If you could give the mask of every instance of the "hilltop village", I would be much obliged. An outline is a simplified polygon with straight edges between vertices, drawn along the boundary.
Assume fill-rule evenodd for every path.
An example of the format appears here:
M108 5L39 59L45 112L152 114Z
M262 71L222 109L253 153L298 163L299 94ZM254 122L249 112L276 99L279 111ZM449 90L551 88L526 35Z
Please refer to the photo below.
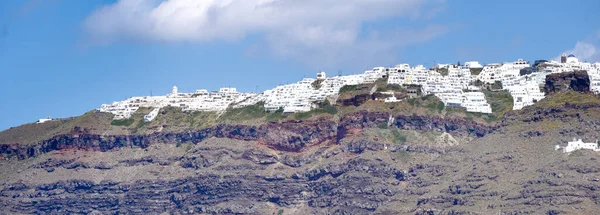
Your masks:
M539 88L544 84L546 75L556 73L579 71L587 71L590 81L590 90L595 93L600 93L600 63L580 62L576 56L563 54L560 61L537 61L532 65L521 58L514 62L497 63L489 64L484 66L476 61L467 62L463 65L457 64L439 64L431 68L427 68L422 65L412 67L408 64L400 64L390 68L382 67L376 67L361 74L329 76L324 72L317 73L315 78L305 78L296 83L278 86L260 93L247 93L239 92L234 88L222 88L217 91L210 91L203 89L190 93L180 93L177 87L173 87L171 93L164 96L140 96L102 105L97 111L113 113L116 120L130 118L141 106L155 109L143 118L147 121L152 121L161 108L168 106L178 107L185 111L208 111L221 112L229 108L239 108L263 102L265 111L273 112L281 110L285 113L307 112L317 107L318 103L339 95L340 89L345 86L374 83L379 80L387 80L387 84L399 85L405 88L412 87L421 95L433 95L439 98L446 106L466 108L466 112L492 113L492 109L481 88L508 91L513 98L513 110L518 110L530 105L544 98L546 94ZM403 100L396 98L392 92L381 102L399 102Z

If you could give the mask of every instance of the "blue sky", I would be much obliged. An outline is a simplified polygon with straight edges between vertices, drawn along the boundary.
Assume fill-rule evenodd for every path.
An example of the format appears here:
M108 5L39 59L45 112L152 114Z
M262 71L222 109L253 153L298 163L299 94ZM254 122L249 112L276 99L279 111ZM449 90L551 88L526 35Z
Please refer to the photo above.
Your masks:
M521 58L532 61L538 59L550 59L568 51L590 61L600 61L600 27L600 1L591 0L557 1L528 0L482 1L460 0L387 0L359 1L333 0L275 1L235 0L120 0L1 0L0 5L0 106L0 130L26 123L48 116L57 117L77 116L107 103L136 95L165 94L176 84L182 92L205 88L211 90L231 86L243 91L264 90L278 85L297 81L303 77L312 77L319 69L330 73L361 73L365 68L403 63L433 65L434 61L438 63L477 60L483 63L511 61Z

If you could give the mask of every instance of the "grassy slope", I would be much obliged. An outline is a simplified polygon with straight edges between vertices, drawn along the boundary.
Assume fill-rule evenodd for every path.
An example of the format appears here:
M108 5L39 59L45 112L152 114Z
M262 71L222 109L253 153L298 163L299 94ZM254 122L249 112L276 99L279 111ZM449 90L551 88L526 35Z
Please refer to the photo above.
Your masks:
M85 129L92 133L102 132L108 129L112 118L112 114L102 113L96 113L94 110L81 116L63 119L58 119L41 124L31 123L8 129L4 131L0 132L0 143L14 143L27 144L41 141L42 140L50 138L56 135L68 133L72 131L75 126Z
M571 91L566 92L562 92L553 94L543 99L536 103L535 107L540 107L544 108L560 106L564 105L566 103L578 105L593 104L600 104L600 99L597 95L591 94L584 94Z
M166 107L161 109L156 118L150 122L143 122L143 116L148 113L144 112L134 114L135 123L129 126L133 133L151 133L159 131L168 132L170 131L175 132L190 129L198 129L208 127L216 123L217 112L183 112L180 108L174 107Z

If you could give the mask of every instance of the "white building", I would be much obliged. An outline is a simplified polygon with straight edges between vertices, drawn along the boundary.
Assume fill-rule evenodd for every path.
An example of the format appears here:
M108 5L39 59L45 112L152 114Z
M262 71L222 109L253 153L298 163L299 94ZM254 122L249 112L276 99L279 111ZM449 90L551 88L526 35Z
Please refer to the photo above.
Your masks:
M596 94L600 93L600 63L593 63L581 62L573 55L562 54L561 58L561 62L551 61L542 63L539 70L530 74L522 75L518 71L529 66L526 62L520 59L516 62L509 64L491 64L486 66L477 78L481 81L487 83L492 83L496 81L501 81L503 88L511 93L514 101L513 110L518 110L530 105L544 98L546 96L539 87L544 85L546 76L550 74L570 72L578 70L586 70L590 79L590 90Z
M367 70L364 74L327 77L325 72L321 72L317 73L316 79L310 78L306 78L296 83L278 86L276 88L264 91L262 95L262 99L265 103L265 110L272 112L281 109L286 113L304 112L309 111L316 107L315 102L322 102L329 96L338 95L341 88L347 85L356 85L366 83L372 83L387 74L384 67L377 67L372 70ZM319 86L313 86L313 83L317 80L321 80Z
M465 108L467 112L493 113L491 107L486 100L485 97L484 93L480 92L465 92L463 93L462 94L462 99L461 106Z
M520 70L525 68L530 67L529 63L521 59L516 60L518 61L499 64L490 64L485 66L482 71L477 77L477 79L485 83L492 84L498 81L504 81L514 79L520 76Z
M43 118L36 121L37 124L40 124L53 120L49 117L45 118Z
M531 77L531 75L526 76L522 76L517 79L503 82L503 89L508 90L513 98L513 110L519 110L524 107L532 105L536 102L541 100L545 97L545 93L541 91L540 86L536 79Z
M130 118L140 107L159 108L170 106L171 107L178 107L185 111L223 111L231 105L244 101L257 95L253 93L240 93L234 88L222 88L218 91L213 92L209 92L206 90L198 90L193 93L182 93L174 86L171 91L171 93L164 96L152 96L132 97L123 101L114 102L110 104L103 104L98 110L102 112L108 112L115 115L114 119L123 119Z
M472 76L469 68L465 66L457 66L449 64L450 66L445 67L448 71L447 75L443 76L434 71L430 71L428 75L428 79L425 83L421 85L421 90L424 95L432 94L438 97L443 102L445 106L452 107L460 107L465 108L467 112L492 113L491 107L485 98L484 94L480 92L480 88L471 85L473 81L473 76ZM477 66L475 62L471 62L470 65Z
M563 148L563 152L565 153L569 153L574 151L582 149L586 149L596 151L600 151L600 149L598 141L591 143L584 143L581 138L577 139L574 138L572 142L568 142L567 146Z
M503 89L508 91L513 98L513 110L519 110L526 106L532 105L545 97L544 93L540 89L540 85L544 83L545 77L550 72L536 72L531 74L521 75L520 71L525 68L530 67L529 63L519 58L517 61L513 62L498 64L490 64L485 66L480 74L476 78L483 83L492 84L498 81L502 83Z
M150 113L144 116L144 121L146 122L150 122L156 118L159 112L160 108L154 108Z
M321 72L317 73L317 77L316 75L317 80L325 80L326 78L326 73L324 72Z
M376 67L371 70L368 70L364 72L364 83L373 83L379 79L383 78L386 74L387 76L386 69L383 67Z
M384 102L387 103L399 102L402 100L398 100L395 96L390 96L392 97L388 97L384 99Z
M396 84L400 85L407 84L405 80L408 73L410 73L412 69L410 68L409 64L401 64L397 65L389 71L388 80L388 84Z
M483 67L478 61L468 61L470 62L465 62L464 66L470 69L484 68Z

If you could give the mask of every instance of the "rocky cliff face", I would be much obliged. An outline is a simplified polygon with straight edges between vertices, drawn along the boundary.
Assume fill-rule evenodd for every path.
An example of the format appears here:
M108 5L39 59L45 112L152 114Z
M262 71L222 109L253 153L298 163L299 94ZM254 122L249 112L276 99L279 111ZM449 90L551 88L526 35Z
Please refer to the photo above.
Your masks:
M13 214L276 214L406 214L596 214L600 209L600 168L596 166L598 152L580 152L569 155L552 150L554 145L564 140L563 135L581 134L585 139L600 135L600 107L594 103L575 103L561 102L549 107L528 107L519 112L509 112L500 126L491 126L475 122L468 118L397 114L362 111L345 114L337 120L326 119L272 123L261 125L219 125L201 130L176 133L156 133L149 135L129 135L101 136L76 128L73 132L31 145L1 144L1 155L18 155L18 159L0 159L0 213ZM424 135L423 142L393 142L361 135L372 131L379 137L401 131L405 139L413 135ZM453 144L439 144L445 141Z
M270 176L226 174L223 170L214 174L201 175L172 180L141 180L130 183L123 183L108 180L97 183L87 180L68 180L33 186L26 184L10 184L0 192L0 196L4 197L0 204L2 208L14 213L86 214L96 211L114 214L148 213L157 214L170 211L188 214L206 213L221 214L257 213L266 209L265 203L286 206L304 204L316 208L338 208L338 211L348 213L373 211L400 191L391 186L405 180L402 172L382 162L363 159L353 159L344 164L330 165L288 175L283 174ZM20 201L27 198L33 201ZM356 175L345 174L351 172Z
M387 123L390 117L388 113L360 111L355 113L344 115L338 123L328 119L322 119L311 121L289 121L278 123L270 123L258 126L223 124L201 130L178 133L156 133L149 135L123 135L107 136L95 134L90 134L76 127L71 134L59 135L39 143L30 145L8 144L0 144L0 154L7 155L15 155L23 159L58 150L71 149L77 149L103 151L108 151L124 147L140 147L145 148L154 144L198 143L209 137L225 138L248 141L257 141L261 144L276 150L290 152L300 152L309 148L326 142L337 143L340 139L349 135L349 130L356 129L373 128L382 123ZM476 123L467 119L455 118L446 118L430 116L415 116L396 115L393 125L401 129L421 131L435 131L446 132L456 135L474 135L480 137L493 131L495 127Z
M199 214L277 214L279 210L286 214L468 214L475 211L485 214L559 214L563 213L592 214L600 207L600 187L597 181L600 176L600 169L588 164L597 155L585 154L573 158L553 151L550 146L537 156L526 156L533 151L522 141L496 142L514 135L492 135L472 144L451 147L444 151L432 151L398 145L389 145L373 141L355 141L343 140L337 147L326 146L300 153L276 153L259 145L250 145L241 141L224 143L204 141L182 155L168 156L162 153L170 150L149 148L162 154L132 159L119 158L113 161L104 159L98 163L88 160L96 156L103 158L107 155L88 154L86 158L61 155L43 155L30 166L18 173L19 177L0 183L0 209L3 213L40 214ZM123 172L135 175L131 180L122 179ZM105 175L105 178L89 178L90 175ZM34 174L37 178L20 178L28 174ZM511 148L518 145L522 147L518 152ZM543 138L529 141L542 142ZM540 156L551 160L540 160Z
M335 103L345 106L353 106L357 107L367 102L368 101L373 99L373 96L369 94L365 93L366 94L362 94L356 95L352 97L344 99L340 99Z
M26 158L35 156L56 150L62 150L71 148L88 150L107 151L124 147L140 147L145 148L153 144L173 144L189 142L197 143L207 138L212 137L227 138L247 141L252 140L259 141L269 147L284 151L300 151L307 147L318 144L331 139L335 139L336 127L334 121L320 120L315 121L291 121L280 123L271 123L259 126L235 125L223 124L201 130L178 133L156 133L149 135L122 135L106 136L95 134L89 134L76 128L70 134L60 135L33 145L28 145L6 144L0 145L0 153L5 155L10 154L16 154L21 158Z
M408 115L399 114L394 116L392 125L398 128L407 130L426 131L448 132L454 135L460 135L467 136L471 135L481 137L494 131L499 127L482 124L466 118L454 118L450 117L446 118L438 116ZM352 129L361 129L371 127L375 127L383 123L388 123L390 116L389 114L380 112L372 113L365 111L360 111L350 114L344 115L341 120L338 127L338 136L342 136Z
M568 90L572 90L577 92L586 93L590 93L590 80L588 75L586 71L579 70L579 71L570 72L564 73L551 74L546 77L546 82L544 88L545 93L548 95L553 94L559 92L564 92Z

